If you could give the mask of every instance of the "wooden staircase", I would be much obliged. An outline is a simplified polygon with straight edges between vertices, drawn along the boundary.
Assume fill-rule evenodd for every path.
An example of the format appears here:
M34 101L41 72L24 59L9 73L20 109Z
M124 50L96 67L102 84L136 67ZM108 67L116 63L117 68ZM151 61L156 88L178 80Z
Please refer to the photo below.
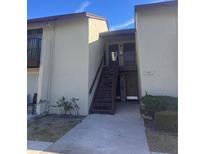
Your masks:
M115 66L109 67L103 67L98 85L95 92L90 109L90 113L99 113L110 114L114 114L115 110L115 103L117 84L118 72L118 68L116 64Z

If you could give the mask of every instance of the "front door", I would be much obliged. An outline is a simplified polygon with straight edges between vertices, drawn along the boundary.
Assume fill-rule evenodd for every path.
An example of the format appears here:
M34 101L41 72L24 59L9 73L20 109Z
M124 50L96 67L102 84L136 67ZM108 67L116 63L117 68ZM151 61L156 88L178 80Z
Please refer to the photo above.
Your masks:
M138 82L137 73L136 56L135 43L124 43L123 46L123 50L122 59L120 67L120 90L121 96L120 94L121 100L122 102L126 102L127 100L134 99L134 100L138 98Z
M127 66L127 72L125 73L126 79L126 93L127 99L136 99L138 95L138 88L137 80L138 82L137 75L137 71L136 58L136 54L135 43L126 43L123 45L124 57L124 63L125 69Z
M126 93L127 97L126 95L127 99L131 100L129 99L137 99L138 97L137 98L138 94L138 90L137 86L138 88L137 84L138 86L137 79L137 72L127 72L126 75Z

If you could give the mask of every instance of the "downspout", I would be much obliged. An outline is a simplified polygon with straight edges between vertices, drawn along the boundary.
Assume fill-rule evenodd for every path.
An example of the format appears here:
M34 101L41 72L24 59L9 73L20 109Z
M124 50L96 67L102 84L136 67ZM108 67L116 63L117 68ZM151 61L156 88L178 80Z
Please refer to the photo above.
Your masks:
M47 26L51 28L51 38L50 53L49 68L48 84L47 96L48 102L48 107L50 106L51 96L51 88L52 74L53 57L54 47L54 35L55 29L53 24L48 23Z

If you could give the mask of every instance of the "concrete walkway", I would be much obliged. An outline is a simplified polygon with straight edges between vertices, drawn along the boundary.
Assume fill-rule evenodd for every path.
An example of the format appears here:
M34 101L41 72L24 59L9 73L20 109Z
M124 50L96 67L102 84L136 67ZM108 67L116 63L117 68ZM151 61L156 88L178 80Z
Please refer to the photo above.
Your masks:
M52 144L54 144L52 142L48 142L34 141L27 141L27 154L39 154L47 148Z
M83 121L70 131L61 138L55 143L48 147L43 153L47 153L52 152L52 153L73 154L150 154L145 134L145 130L143 121L140 116L139 110L139 106L135 104L122 104L117 106L116 115L94 114L88 115Z

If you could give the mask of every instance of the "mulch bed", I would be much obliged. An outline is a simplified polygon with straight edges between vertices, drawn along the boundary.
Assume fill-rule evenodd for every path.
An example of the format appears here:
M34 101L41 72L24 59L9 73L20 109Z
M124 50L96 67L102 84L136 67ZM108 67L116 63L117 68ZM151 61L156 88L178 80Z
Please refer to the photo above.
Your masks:
M169 153L173 154L177 154L178 152L178 134L174 132L167 132L159 130L158 130L154 127L154 123L153 120L144 120L145 125L146 129L146 134L150 150L150 151L155 152Z
M27 139L30 140L46 141L50 142L54 142L60 138L71 129L83 120L85 118L82 116L74 117L66 115L45 115L47 116L39 117L38 117L27 122Z

